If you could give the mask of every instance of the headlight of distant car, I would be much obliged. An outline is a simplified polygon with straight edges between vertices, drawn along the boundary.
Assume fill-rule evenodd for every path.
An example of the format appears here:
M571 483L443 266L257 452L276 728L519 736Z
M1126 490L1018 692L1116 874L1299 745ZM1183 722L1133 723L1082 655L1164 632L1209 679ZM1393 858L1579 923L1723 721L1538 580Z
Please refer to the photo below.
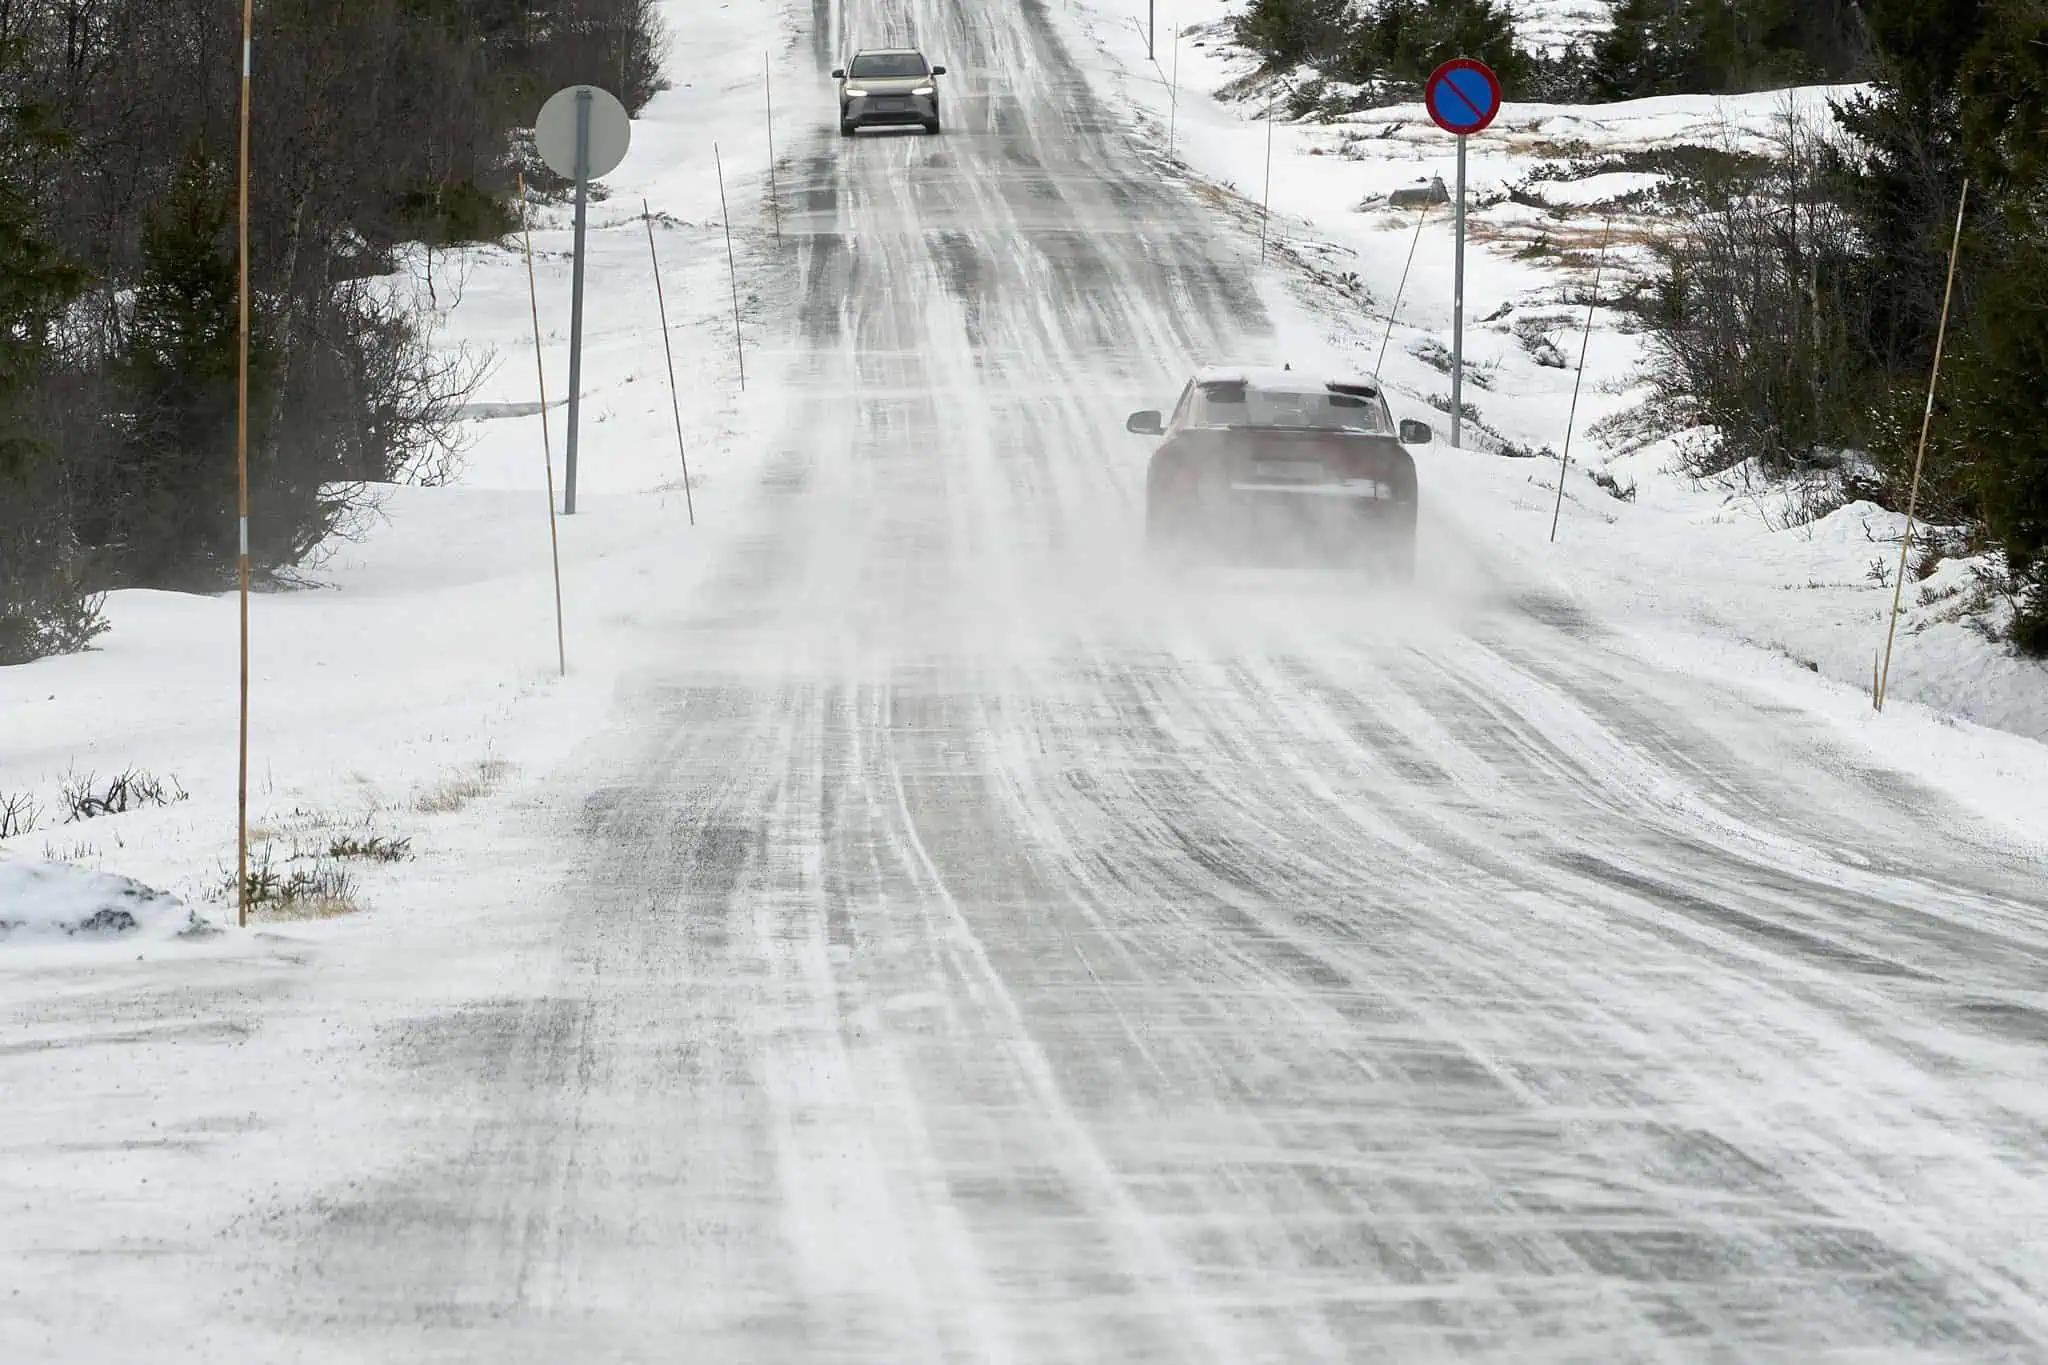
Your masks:
M935 89L930 83L914 88L911 93L917 96L930 96L935 93Z
M857 98L866 97L868 92L865 89L856 87L846 87L842 92L846 97L853 98Z

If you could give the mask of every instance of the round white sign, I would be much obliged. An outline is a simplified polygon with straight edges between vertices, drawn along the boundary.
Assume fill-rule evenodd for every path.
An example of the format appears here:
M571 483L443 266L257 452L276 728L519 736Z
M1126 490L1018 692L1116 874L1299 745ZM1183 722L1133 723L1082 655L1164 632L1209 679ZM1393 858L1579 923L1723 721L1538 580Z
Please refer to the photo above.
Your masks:
M630 143L630 120L622 104L606 90L592 85L574 85L558 91L544 105L534 127L537 150L547 166L565 179L574 180L577 175L577 130L579 105L588 105L587 159L584 170L586 180L604 177L621 164Z

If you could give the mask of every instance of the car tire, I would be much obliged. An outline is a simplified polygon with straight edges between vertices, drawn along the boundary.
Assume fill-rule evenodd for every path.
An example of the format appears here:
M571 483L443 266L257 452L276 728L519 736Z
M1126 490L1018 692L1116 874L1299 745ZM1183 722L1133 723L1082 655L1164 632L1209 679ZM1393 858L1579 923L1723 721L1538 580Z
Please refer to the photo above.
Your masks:
M842 120L839 126L839 130L842 137L853 137L857 128L857 124L851 121Z
M923 122L924 131L928 134L937 134L941 132L941 122L936 118Z

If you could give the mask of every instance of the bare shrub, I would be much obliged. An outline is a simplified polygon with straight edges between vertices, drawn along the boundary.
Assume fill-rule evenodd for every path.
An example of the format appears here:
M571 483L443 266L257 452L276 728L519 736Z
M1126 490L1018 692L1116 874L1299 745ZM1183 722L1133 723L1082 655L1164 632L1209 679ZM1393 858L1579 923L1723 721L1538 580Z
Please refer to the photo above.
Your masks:
M68 778L60 791L67 813L64 823L69 823L151 807L164 807L187 800L189 796L174 776L160 778L144 769L131 769L110 780L102 789L93 775Z
M26 793L0 793L0 841L33 832L37 825L40 815L40 805Z
M1553 338L1563 325L1557 320L1536 315L1525 315L1515 320L1511 329L1518 342L1539 366L1557 369L1569 369L1569 363L1563 350Z
M1855 302L1842 295L1843 263L1857 251L1852 222L1830 191L1819 137L1788 111L1779 133L1775 157L1761 161L1732 156L1708 163L1692 186L1687 231L1654 247L1664 272L1646 316L1653 421L1665 431L1708 427L1715 437L1692 448L1688 471L1701 478L1752 458L1773 475L1801 467L1840 444L1840 434L1855 424L1851 327Z

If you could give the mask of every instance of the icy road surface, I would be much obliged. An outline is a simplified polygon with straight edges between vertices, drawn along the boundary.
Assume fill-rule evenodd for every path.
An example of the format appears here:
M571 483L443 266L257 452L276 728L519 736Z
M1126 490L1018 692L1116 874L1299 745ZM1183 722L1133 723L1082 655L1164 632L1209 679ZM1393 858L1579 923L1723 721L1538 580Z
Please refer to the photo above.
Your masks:
M921 7L923 44L949 67L946 136L835 136L823 79L808 88L819 122L782 184L802 325L776 352L789 411L737 545L704 591L637 602L650 644L607 733L478 854L477 876L526 877L487 917L438 931L431 887L392 944L329 944L313 971L227 960L12 1010L0 1081L43 1098L6 1119L0 1347L29 1359L882 1361L1736 1360L2037 1358L2048 1351L2048 929L2039 865L1906 777L1869 768L1809 720L1644 664L1605 626L1490 569L1483 543L1433 519L1423 557L1455 581L1406 607L1293 576L1149 578L1135 546L1146 442L1121 432L1127 408L1159 405L1196 360L1277 358L1278 293L1259 290L1246 241L1146 158L1083 84L1060 22L1040 4ZM830 67L832 16L802 54ZM53 1151L69 1102L90 1122Z

